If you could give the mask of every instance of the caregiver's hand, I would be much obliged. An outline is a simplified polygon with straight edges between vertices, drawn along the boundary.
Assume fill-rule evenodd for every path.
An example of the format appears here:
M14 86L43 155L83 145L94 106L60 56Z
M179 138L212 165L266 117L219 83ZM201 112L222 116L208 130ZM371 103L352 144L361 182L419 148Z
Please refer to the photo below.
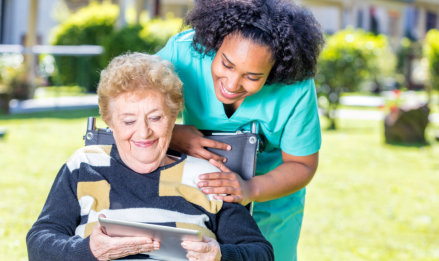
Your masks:
M246 205L252 201L251 197L252 187L250 181L245 181L236 173L227 168L223 163L213 160L209 160L210 163L220 169L221 172L207 173L199 175L198 177L200 181L197 184L205 194L220 194L213 196L217 199L220 199L226 202L236 202L241 204Z
M231 149L230 145L220 142L211 139L205 138L203 134L193 126L189 125L175 125L172 136L170 147L176 150L195 157L202 158L207 160L212 159L223 162L225 162L225 158L207 150L206 147L225 150L229 150Z
M186 257L191 261L197 261L201 260L206 261L217 261L221 260L221 253L219 244L216 240L205 236L204 235L201 242L189 241L183 241L181 246L188 251Z
M101 260L109 260L121 258L126 256L149 252L160 249L160 243L151 239L147 237L111 237L102 232L102 228L98 222L93 229L90 238L89 246L92 253L96 259Z

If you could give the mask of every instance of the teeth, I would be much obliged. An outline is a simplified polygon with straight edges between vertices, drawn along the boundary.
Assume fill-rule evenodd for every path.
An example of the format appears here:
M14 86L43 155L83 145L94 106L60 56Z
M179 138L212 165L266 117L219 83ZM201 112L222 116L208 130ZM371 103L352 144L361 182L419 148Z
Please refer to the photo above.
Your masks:
M228 90L224 88L225 93L233 95L234 93L228 91Z
M224 86L223 84L222 86L222 90L223 88L224 92L230 95L234 95L235 93L228 91Z

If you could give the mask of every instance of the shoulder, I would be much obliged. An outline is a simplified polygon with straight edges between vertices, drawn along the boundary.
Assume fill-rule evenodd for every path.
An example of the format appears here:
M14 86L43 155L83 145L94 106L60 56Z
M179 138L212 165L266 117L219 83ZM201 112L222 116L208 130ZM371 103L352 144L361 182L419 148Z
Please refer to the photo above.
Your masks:
M297 101L301 100L304 96L315 93L315 86L313 77L305 80L296 82L293 84L284 84L278 83L274 84L266 85L255 95L250 98L260 101L262 100L267 102L271 101L276 104L280 104L284 102L291 104L296 104Z
M183 183L197 188L196 183L199 181L198 176L201 174L214 172L218 172L221 171L206 160L190 156L187 156L186 160L184 161L183 174Z
M191 29L179 33L174 36L176 42L187 42L192 43L195 32L193 29Z
M194 34L194 30L192 28L191 30L187 30L176 34L173 36L168 40L168 44L170 44L180 46L191 46L191 45L193 41Z
M74 152L74 154L67 160L66 164L71 172L76 169L80 168L81 164L84 163L93 166L110 166L110 161L111 157L110 155L112 147L111 145L92 145L90 146L86 146L81 148Z
M208 161L207 160L194 157L190 156L187 156L185 166L191 168L191 171L194 172L204 173L211 172L217 172L220 170L214 166Z
M314 79L313 78L309 78L302 81L298 81L292 84L281 84L279 83L265 86L265 89L272 89L280 94L284 94L288 93L293 94L298 94L306 92L308 92L311 90L315 89Z

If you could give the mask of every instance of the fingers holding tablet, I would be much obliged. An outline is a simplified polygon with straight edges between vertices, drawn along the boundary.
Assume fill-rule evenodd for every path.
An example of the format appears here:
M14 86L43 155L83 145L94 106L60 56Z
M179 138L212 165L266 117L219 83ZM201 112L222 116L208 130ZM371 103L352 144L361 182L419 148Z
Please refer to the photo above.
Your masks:
M121 258L126 256L149 252L160 249L160 242L155 241L148 237L111 237L103 232L103 228L98 222L93 229L90 236L90 240L89 244L92 254L99 260L107 260Z

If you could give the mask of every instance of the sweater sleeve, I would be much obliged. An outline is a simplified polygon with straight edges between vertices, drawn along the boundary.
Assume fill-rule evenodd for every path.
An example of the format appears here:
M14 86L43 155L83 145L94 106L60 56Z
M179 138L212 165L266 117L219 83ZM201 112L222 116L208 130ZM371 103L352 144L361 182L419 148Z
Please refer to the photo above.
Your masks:
M274 255L272 246L263 236L254 220L247 209L242 205L235 203L228 203L224 202L222 209L217 215L217 229L216 234L218 242L219 242L222 256L221 260L225 261L250 260L256 260L267 261L274 260Z
M53 184L41 213L39 217L28 233L26 239L28 251L28 256L30 261L43 260L96 260L92 254L89 245L89 237L83 238L79 236L75 236L75 230L80 221L80 209L78 201L76 198L76 186L77 182L67 166L68 165L64 165L59 172Z

